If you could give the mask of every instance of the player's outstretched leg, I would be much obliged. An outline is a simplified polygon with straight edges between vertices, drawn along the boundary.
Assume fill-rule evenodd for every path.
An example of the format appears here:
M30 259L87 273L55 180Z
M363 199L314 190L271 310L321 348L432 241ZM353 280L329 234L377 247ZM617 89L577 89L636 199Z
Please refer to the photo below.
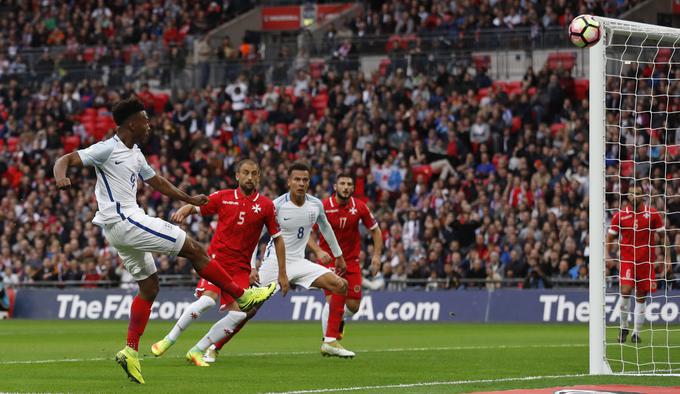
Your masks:
M122 367L130 380L137 383L144 384L145 382L141 374L141 367L138 355L138 347L140 339L144 331L150 316L151 307L159 291L159 281L156 273L143 280L138 281L139 289L139 293L135 297L131 305L128 331L127 344L125 348L117 353L115 357L116 362Z
M230 275L215 261L210 259L199 243L187 236L183 246L178 255L189 259L197 273L203 278L214 284L227 294L234 298L238 304L241 310L246 311L262 303L272 296L276 289L276 284L271 284L266 287L243 289L236 285Z
M228 311L226 316L213 325L205 336L193 347L187 352L186 356L187 360L197 366L205 367L210 365L204 361L203 354L211 345L217 343L227 335L235 330L247 316L245 312L234 310Z
M206 291L201 297L186 308L170 332L162 339L152 345L151 350L154 355L158 357L163 355L177 340L181 334L192 322L200 317L202 313L213 307L216 303L215 301L218 297L216 293Z

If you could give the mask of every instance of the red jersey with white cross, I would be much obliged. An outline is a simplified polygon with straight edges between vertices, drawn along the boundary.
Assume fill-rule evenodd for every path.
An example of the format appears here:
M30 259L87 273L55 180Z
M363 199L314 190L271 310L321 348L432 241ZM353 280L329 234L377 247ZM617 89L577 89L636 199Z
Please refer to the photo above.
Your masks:
M246 196L238 189L228 189L212 193L207 204L199 207L201 215L206 216L218 214L218 221L216 229L209 246L208 253L212 259L216 259L219 263L250 270L250 263L253 252L260 238L263 226L267 227L268 232L273 239L280 235L280 230L276 218L274 205L272 201L258 193Z
M663 220L660 214L655 208L644 205L641 209L636 212L628 206L615 214L610 225L609 233L613 235L620 234L620 260L623 262L654 262L654 232L663 231L664 229Z
M347 272L360 272L359 257L361 246L361 238L359 230L359 222L362 221L365 227L372 230L378 226L376 221L369 209L364 202L351 197L345 205L339 205L334 195L323 200L324 211L337 239L347 265ZM330 255L332 256L330 248L321 234L319 233L320 247Z

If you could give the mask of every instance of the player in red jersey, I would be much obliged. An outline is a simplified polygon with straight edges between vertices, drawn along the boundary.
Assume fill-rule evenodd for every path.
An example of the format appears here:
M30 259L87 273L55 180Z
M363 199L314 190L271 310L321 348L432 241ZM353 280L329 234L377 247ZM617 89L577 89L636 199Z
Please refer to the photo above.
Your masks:
M324 339L321 349L323 355L334 355L332 347L338 345L337 341L342 339L342 333L344 329L345 319L355 314L359 309L362 293L362 277L359 256L361 249L361 237L359 229L360 221L371 232L373 242L372 269L380 269L380 258L383 246L382 235L378 224L369 209L364 202L353 197L355 188L354 179L350 174L342 173L337 176L334 186L335 194L322 201L329 222L337 238L347 265L346 271L342 277L348 281L348 290L347 295L335 294L325 291L327 301L322 312L322 327ZM331 250L323 236L319 234L320 246L310 239L308 245L314 252L322 264L331 267L334 263L331 257Z
M619 276L620 291L621 295L619 304L620 314L620 329L618 339L620 343L625 343L629 332L628 323L630 308L630 300L633 288L635 288L636 305L634 311L634 327L631 339L632 343L641 343L639 334L645 318L645 306L647 293L656 292L655 271L654 273L655 246L665 240L663 219L661 215L656 209L645 204L642 187L634 186L628 196L629 203L621 210L616 213L612 219L607 238L608 253L612 258L620 261ZM619 245L619 254L618 259L612 252L612 247L615 243Z
M191 205L184 206L173 215L172 219L179 223L183 222L189 214L198 213L204 216L218 215L218 224L208 250L209 257L218 262L231 276L237 285L246 288L250 285L251 266L250 262L253 251L256 247L262 231L265 226L274 243L279 269L278 282L285 296L289 288L285 262L285 248L275 214L275 209L272 201L261 195L255 190L259 180L259 167L254 161L247 159L240 162L237 167L236 176L239 185L237 189L222 190L211 194L206 205L198 207ZM204 312L216 304L217 300L221 298L220 310L227 310L227 315L216 323L209 331L186 355L187 359L198 366L210 366L203 359L203 353L210 345L219 341L226 332L233 331L248 315L240 310L232 297L205 279L200 279L195 294L198 299L187 308L167 336L152 346L152 353L157 356L161 356L172 346L187 327ZM253 309L248 314L255 314Z

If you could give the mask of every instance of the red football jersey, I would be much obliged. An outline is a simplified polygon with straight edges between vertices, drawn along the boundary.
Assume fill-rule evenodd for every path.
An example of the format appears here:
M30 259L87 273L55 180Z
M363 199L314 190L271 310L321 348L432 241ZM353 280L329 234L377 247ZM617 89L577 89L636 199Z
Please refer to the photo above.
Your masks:
M610 225L609 233L613 235L620 234L620 257L621 261L647 262L654 262L654 237L653 233L657 231L663 231L664 227L663 220L659 212L655 208L644 205L640 211L636 212L629 207L627 207L615 214Z
M343 205L339 205L335 199L334 194L328 198L323 200L324 209L328 220L334 232L339 244L346 262L348 272L360 272L359 260L359 256L361 248L361 238L359 230L359 221L363 222L364 226L371 230L378 226L377 222L368 208L365 203L353 197L350 198L347 204ZM319 233L320 247L332 256L332 254L329 246L321 234Z
M222 264L235 265L250 270L250 263L253 252L260 238L263 226L267 227L268 232L273 239L280 235L280 231L276 217L273 202L267 198L257 193L249 197L245 196L239 189L227 189L210 194L208 203L200 207L200 212L202 216L218 215L218 223L210 244L208 251L209 256Z

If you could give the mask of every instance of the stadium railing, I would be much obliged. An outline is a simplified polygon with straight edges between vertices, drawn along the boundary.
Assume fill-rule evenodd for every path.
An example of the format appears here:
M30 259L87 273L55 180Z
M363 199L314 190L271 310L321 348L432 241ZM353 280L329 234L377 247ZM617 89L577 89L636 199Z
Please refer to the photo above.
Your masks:
M405 279L385 280L385 284L376 290L402 290L407 288L414 289L438 290L473 289L512 288L524 287L525 279L516 278L496 279L482 279L462 278L453 280L447 279ZM106 288L129 287L134 286L134 282L115 281L107 280L87 281L75 280L73 281L42 281L24 282L13 284L6 284L6 286L16 288L74 288L78 287L93 288ZM164 286L187 287L195 287L198 279L192 275L159 275L160 282ZM562 288L587 287L588 281L579 279L549 278L553 288Z

